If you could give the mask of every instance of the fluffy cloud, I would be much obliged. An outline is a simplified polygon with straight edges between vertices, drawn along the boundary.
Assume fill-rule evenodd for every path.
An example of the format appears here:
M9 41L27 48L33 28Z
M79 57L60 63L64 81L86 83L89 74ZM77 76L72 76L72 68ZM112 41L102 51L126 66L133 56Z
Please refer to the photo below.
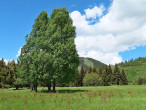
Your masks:
M90 19L96 19L98 17L102 16L103 12L105 9L103 5L102 5L99 7L95 6L95 7L91 9L89 8L84 10L85 12L86 18L88 19L92 18Z
M119 57L119 52L125 51L128 50L135 49L136 46L146 45L146 14L144 14L146 11L146 0L113 0L113 2L106 15L102 16L96 23L91 25L92 20L90 21L89 22L88 18L92 18L94 19L101 16L104 10L100 7L95 6L94 8L90 9L84 9L85 13L83 16L79 11L75 11L70 14L70 15L73 20L73 22L77 29L77 37L75 41L79 55L82 56L87 57L91 57L101 61L107 64L113 64L118 63L122 61L122 57L120 55Z

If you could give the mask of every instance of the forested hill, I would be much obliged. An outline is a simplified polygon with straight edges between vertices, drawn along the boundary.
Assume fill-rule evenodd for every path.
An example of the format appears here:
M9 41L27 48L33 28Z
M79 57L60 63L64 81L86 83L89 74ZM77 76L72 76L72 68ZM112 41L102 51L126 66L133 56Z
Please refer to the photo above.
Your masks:
M134 60L133 59L129 61L127 61L123 63L118 64L119 67L123 69L124 69L127 74L127 76L128 80L133 82L136 81L137 81L137 79L141 77L142 78L144 78L146 75L146 57L141 57L139 58L138 58Z
M82 57L78 58L80 59L80 64L79 69L82 65L86 71L87 70L88 70L91 65L92 69L94 66L97 68L104 66L105 66L105 64L101 62L91 58L87 58Z

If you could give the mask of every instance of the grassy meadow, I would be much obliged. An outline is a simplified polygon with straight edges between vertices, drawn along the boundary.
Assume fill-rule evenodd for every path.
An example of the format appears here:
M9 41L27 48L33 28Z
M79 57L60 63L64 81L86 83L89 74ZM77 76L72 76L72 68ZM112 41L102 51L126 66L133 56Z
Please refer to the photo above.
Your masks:
M98 87L58 87L56 93L47 93L47 88L39 88L38 93L32 92L25 88L24 89L16 90L12 88L10 89L0 89L0 110L146 110L146 86L142 85L143 86L135 86L129 85L131 86L114 86L102 87L104 86Z

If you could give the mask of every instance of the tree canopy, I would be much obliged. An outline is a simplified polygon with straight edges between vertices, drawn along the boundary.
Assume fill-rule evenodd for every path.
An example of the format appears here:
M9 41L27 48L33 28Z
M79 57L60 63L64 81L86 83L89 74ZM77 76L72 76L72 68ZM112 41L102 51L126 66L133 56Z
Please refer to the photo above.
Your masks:
M66 9L67 8L61 8L59 9L54 9L54 10L50 16L50 18L48 18L47 12L43 11L35 20L31 33L25 37L26 39L26 44L22 47L21 51L21 55L19 56L20 66L20 72L21 76L24 76L29 83L34 85L34 88L37 92L37 85L41 83L43 83L49 85L53 82L53 87L55 92L55 85L56 81L62 83L68 83L74 79L75 79L75 75L76 69L79 65L79 61L78 56L76 49L75 42L74 44L74 39L76 36L75 28L73 25L72 19L70 18L69 13Z

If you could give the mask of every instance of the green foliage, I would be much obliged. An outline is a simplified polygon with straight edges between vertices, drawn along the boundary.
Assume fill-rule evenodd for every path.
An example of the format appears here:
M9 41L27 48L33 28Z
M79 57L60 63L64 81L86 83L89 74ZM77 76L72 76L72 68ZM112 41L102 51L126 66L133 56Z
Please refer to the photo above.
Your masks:
M53 72L52 77L54 80L55 78L57 82L62 83L68 83L71 81L75 80L75 75L76 69L79 65L79 61L78 56L75 45L74 40L74 39L76 35L75 28L73 25L72 19L69 16L69 12L65 9L67 8L61 8L59 9L54 9L54 10L51 15L49 20L49 24L47 30L47 36L50 36L49 41L49 46L50 46L53 59L52 66Z
M137 80L138 85L142 85L142 84L146 85L146 76L138 78L138 82Z
M146 57L142 57L144 58L138 58L134 60L127 61L123 63L118 64L118 65L120 69L124 69L127 75L127 80L128 78L129 83L136 82L137 85L137 82L140 76L142 79L145 75L146 77Z
M42 51L43 47L43 43L47 26L48 19L46 10L45 12L44 10L35 20L35 22L33 26L33 28L30 34L26 36L26 44L22 47L20 56L19 57L20 64L19 71L19 76L24 78L24 80L25 80L30 84L38 85L43 79L42 76L44 67L43 63L44 55L44 51Z
M146 86L146 76L144 76L143 79L143 84L145 84Z
M1 59L0 62L0 88L7 88L15 86L14 85L15 77L17 73L16 69L17 67L17 65L14 60L13 60L7 63L9 64L6 65L3 59Z
M122 69L121 80L123 85L128 85L128 82L124 69Z
M86 74L83 80L83 82L84 86L99 86L101 83L101 79L97 73L89 73L87 74Z
M57 8L53 10L53 11L49 19L46 11L43 11L35 20L35 24L34 22L33 28L30 34L26 36L26 44L22 47L21 51L21 55L19 57L20 62L20 66L19 73L20 71L20 76L27 80L28 84L33 84L36 88L38 84L48 85L50 89L50 84L53 83L53 90L55 90L55 88L56 82L62 84L68 83L75 80L76 79L75 75L76 71L76 69L79 65L79 60L74 41L74 39L76 36L75 28L73 25L72 19L70 18L69 13L66 9L67 8L61 8L59 9ZM36 90L37 92L37 87Z
M96 73L97 71L95 66L94 66L92 71Z
M85 75L85 71L82 65L80 72L78 74L77 82L77 86L83 86L83 79Z
M109 86L111 83L111 77L112 73L110 73L108 66L106 66L104 72L102 74L102 85L105 86Z
M138 81L138 85L142 85L143 83L143 78L139 78Z
M17 90L19 87L23 87L25 84L24 80L22 78L18 77L16 78L15 79L14 86L15 86Z
M114 70L112 78L112 83L115 84L119 85L121 82L121 75L120 70L117 64L116 63Z

